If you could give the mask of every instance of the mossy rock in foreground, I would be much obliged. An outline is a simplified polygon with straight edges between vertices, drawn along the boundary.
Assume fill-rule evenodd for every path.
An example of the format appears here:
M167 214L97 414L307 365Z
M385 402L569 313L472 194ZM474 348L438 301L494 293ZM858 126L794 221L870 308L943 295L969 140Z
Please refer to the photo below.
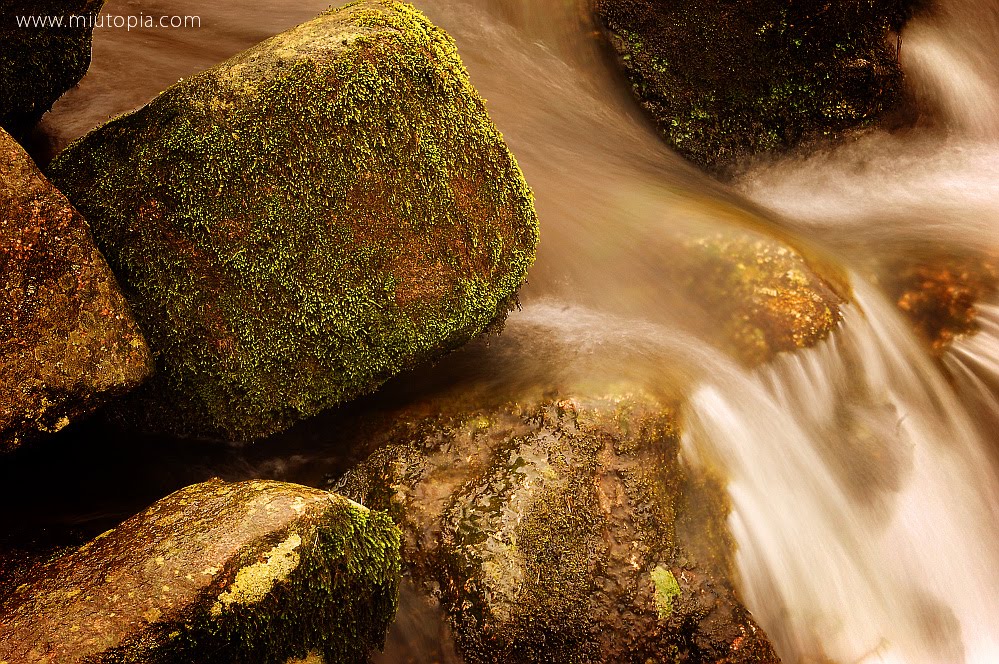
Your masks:
M700 0L595 0L595 12L621 62L638 100L654 119L665 139L681 154L701 165L720 169L741 156L782 151L810 140L838 136L849 130L873 124L901 99L903 78L894 47L887 40L889 30L899 30L919 0Z
M152 357L112 272L94 244L86 222L61 193L47 181L24 150L0 128L0 335L0 452L9 452L29 440L54 432L140 384L152 372Z
M409 575L440 598L466 662L506 662L778 662L765 635L741 603L734 588L733 546L725 524L728 509L723 491L712 478L684 467L679 460L679 424L672 406L640 393L621 393L616 396L593 398L538 397L497 407L464 408L456 401L428 404L391 415L392 424L374 438L386 445L336 484L336 490L392 514L403 530L403 558Z
M0 126L19 136L27 132L65 91L77 84L87 72L91 59L91 46L93 30L88 21L80 21L76 26L70 23L71 15L88 19L97 15L105 0L1 0L0 5ZM62 19L63 27L20 26L18 21L36 17Z
M328 663L366 661L370 649L382 646L386 629L394 617L400 571L399 532L388 518L328 492L278 482L254 481L231 484L214 480L179 490L82 547L32 569L0 604L0 663L128 662L268 664L318 653Z
M507 311L534 258L538 231L532 196L517 165L471 85L451 39L410 6L386 0L364 0L324 14L168 89L142 109L114 120L69 146L51 165L51 177L89 219L99 245L123 283L157 358L159 373L134 408L160 427L183 433L250 440L283 429L295 421L376 388L390 376L462 345Z

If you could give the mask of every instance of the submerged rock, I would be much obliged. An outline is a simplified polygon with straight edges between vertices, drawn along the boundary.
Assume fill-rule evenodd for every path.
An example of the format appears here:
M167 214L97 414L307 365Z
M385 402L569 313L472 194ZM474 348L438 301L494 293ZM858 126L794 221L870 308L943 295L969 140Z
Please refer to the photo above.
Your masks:
M394 614L399 580L399 533L386 516L324 491L278 482L254 481L232 484L214 480L177 491L126 522L71 552L33 568L0 603L0 662L225 662L255 664L321 655L327 663L364 661L371 649L380 646Z
M410 575L440 597L466 662L620 662L677 661L773 662L778 660L764 634L740 602L733 586L732 544L725 526L727 508L722 490L711 479L680 464L678 423L673 408L647 396L631 394L613 398L585 399L539 398L494 408L456 408L454 401L438 415L438 403L393 415L398 424L375 438L387 445L337 483L337 490L393 515L403 531L403 558Z
M27 439L58 430L113 398L134 388L152 371L151 355L111 271L93 243L87 224L66 198L45 179L30 158L8 134L0 128L0 286L4 303L0 315L0 451L11 451Z
M62 94L80 81L88 70L91 61L92 23L88 20L100 12L105 0L4 0L0 31L0 126L18 136L31 128ZM37 19L62 21L60 26L29 24L20 23Z
M450 38L408 5L387 0L365 0L325 14L168 89L142 109L112 121L67 148L50 167L53 179L88 217L100 246L121 280L157 355L159 373L133 409L159 426L182 432L248 440L281 430L297 420L376 388L390 376L462 345L506 313L534 257L538 232L532 197L520 171L471 84Z
M718 168L741 156L784 150L811 139L837 136L850 129L866 126L881 118L901 98L903 78L894 43L889 44L888 32L900 30L915 3L910 0L804 1L752 0L741 2L630 0L596 0L595 11L632 84L634 94L655 121L664 137L677 151L700 165Z
M811 347L829 336L842 320L843 285L821 275L806 257L789 245L766 235L740 231L692 238L685 242L685 251L677 255L671 266L672 271L713 323L713 335L717 342L749 366L761 365L778 353Z
M994 298L999 286L999 256L973 252L949 252L937 250L904 257L884 266L881 272L890 296L894 298L898 307L910 320L918 333L930 346L935 355L941 356L958 337L973 335L979 331L978 305Z

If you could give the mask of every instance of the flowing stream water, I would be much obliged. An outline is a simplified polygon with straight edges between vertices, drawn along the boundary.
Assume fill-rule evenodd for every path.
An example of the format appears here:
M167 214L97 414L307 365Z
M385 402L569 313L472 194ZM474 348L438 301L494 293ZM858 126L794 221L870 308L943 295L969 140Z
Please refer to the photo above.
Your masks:
M543 235L538 261L522 294L523 311L513 313L500 339L458 353L439 367L402 378L384 399L405 399L451 377L512 385L519 380L624 379L687 395L683 452L689 464L708 464L728 477L741 592L786 662L999 663L999 499L994 461L999 444L999 306L981 306L981 333L959 341L936 362L879 287L877 264L928 244L958 251L999 251L999 7L996 0L940 0L934 13L916 18L904 31L901 58L920 117L916 127L892 134L877 132L835 149L750 166L729 186L711 179L665 147L634 103L587 16L585 0L417 0L416 4L454 37L469 72L535 191ZM855 292L839 330L815 348L782 356L758 370L748 370L710 343L707 321L675 278L675 249L684 239L732 231L774 234L843 266ZM108 117L142 104L169 84L320 12L326 1L108 0L105 13L201 16L201 30L97 30L91 74L44 118L34 150L42 159ZM177 483L208 473L273 476L313 484L332 466L321 461L334 445L299 431L294 443L268 453L224 453L178 473ZM419 602L404 602L399 629L421 632L427 653L436 648L434 627L421 623ZM477 363L490 369L469 378L468 366Z

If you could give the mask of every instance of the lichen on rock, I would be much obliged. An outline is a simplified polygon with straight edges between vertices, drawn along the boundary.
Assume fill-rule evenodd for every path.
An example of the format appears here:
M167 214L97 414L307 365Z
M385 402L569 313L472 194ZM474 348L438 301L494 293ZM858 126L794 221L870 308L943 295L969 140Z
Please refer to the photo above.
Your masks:
M314 413L374 389L391 376L462 345L508 311L534 257L538 231L531 191L471 83L450 38L409 5L389 0L364 0L324 14L171 87L138 111L113 120L68 147L50 166L51 177L87 216L102 250L119 277L157 356L158 375L131 408L154 426L183 433L247 440L270 434Z
M679 460L679 423L675 404L639 391L596 397L533 396L499 406L469 407L457 396L392 414L393 424L374 437L385 446L335 484L337 490L392 514L403 531L403 557L409 575L441 599L466 662L526 661L585 662L707 661L768 662L778 661L763 633L740 602L733 586L732 543L724 525L728 507L716 480L686 467Z
M94 244L87 223L60 192L47 181L24 150L0 128L0 291L4 303L0 314L0 452L12 451L24 442L59 430L115 397L137 387L152 372L151 354L113 274Z
M278 482L254 481L231 484L214 480L177 491L114 529L50 561L36 565L19 579L21 585L0 599L0 661L30 662L225 662L252 664L320 659L328 664L365 661L371 649L382 646L386 629L394 617L400 572L399 533L388 517L328 492Z

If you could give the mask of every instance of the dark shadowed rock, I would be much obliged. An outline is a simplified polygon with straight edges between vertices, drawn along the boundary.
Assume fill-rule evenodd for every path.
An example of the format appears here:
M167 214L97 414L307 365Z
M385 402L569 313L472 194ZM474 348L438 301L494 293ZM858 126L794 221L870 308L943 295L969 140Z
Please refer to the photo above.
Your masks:
M715 662L777 662L765 635L740 602L733 587L732 545L725 524L727 508L722 489L708 477L692 473L679 462L679 425L673 407L637 393L615 397L590 399L534 398L496 408L461 408L456 401L428 404L393 415L398 423L375 438L387 445L337 483L337 489L372 506L389 511L403 530L403 557L409 574L441 599L465 659L470 662Z
M883 116L902 96L902 77L894 42L887 39L890 30L899 30L916 4L909 0L798 0L696 0L688 3L671 0L595 0L595 11L632 84L634 94L652 117L669 144L697 164L720 168L739 156L784 150L809 140L842 135L847 130L869 125Z
M134 408L156 425L181 432L248 440L278 431L323 409L375 389L390 376L460 346L506 313L534 257L538 231L532 198L519 169L471 85L451 39L410 6L387 0L366 0L323 15L168 89L144 108L108 123L67 148L51 166L51 176L89 219L100 246L121 280L157 355L159 373Z
M323 491L277 482L254 481L231 484L214 480L178 491L78 549L34 567L0 603L0 661L21 664L36 662L218 662L256 664L322 656L327 663L364 661L372 648L379 647L394 613L399 581L399 533L387 516Z
M99 13L105 0L0 0L0 126L19 136L30 129L63 93L81 80L89 68L91 57L92 28L87 20L71 26L71 16L90 18ZM62 20L62 27L20 25L19 21L50 18Z
M0 452L18 447L24 440L57 430L114 397L135 388L151 371L151 355L112 274L94 244L85 221L62 195L42 176L29 156L7 133L0 129L0 289L4 306L0 310Z

